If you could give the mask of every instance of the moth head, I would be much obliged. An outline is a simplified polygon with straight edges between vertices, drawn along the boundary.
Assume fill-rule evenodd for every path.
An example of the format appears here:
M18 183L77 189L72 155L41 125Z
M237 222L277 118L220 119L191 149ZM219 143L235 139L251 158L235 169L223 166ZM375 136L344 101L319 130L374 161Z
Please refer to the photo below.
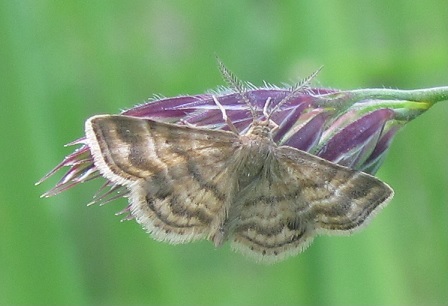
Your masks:
M246 134L246 135L249 134L258 136L271 139L273 138L273 133L278 129L278 125L272 120L268 118L267 119L259 120L254 120Z

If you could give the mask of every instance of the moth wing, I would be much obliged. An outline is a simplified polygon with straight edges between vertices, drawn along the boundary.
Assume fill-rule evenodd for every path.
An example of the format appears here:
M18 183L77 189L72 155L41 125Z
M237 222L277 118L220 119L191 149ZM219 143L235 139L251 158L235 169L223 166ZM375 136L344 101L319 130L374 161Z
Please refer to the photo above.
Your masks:
M226 213L228 200L232 195L233 185L232 174L227 170L235 149L234 143L238 140L238 136L230 132L209 130L158 122L151 120L119 115L115 116L103 115L90 118L86 123L87 141L93 155L96 167L109 180L117 184L126 186L130 191L130 200L131 212L137 220L155 239L178 243L182 243L202 238L209 238L215 233Z
M238 216L235 216L232 239L234 248L260 261L273 262L281 260L288 256L297 254L309 245L315 235L323 233L349 233L365 225L372 215L387 203L393 197L393 190L385 183L370 175L344 167L296 149L284 146L276 148L274 155L260 179L255 181L240 197Z

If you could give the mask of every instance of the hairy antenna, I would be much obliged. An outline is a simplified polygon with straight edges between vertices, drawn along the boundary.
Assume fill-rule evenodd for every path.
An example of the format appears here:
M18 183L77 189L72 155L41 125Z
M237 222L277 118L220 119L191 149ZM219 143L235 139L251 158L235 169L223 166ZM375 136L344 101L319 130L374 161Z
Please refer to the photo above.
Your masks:
M307 90L309 87L310 82L316 77L318 73L322 70L323 66L317 69L317 70L307 77L303 79L297 83L292 87L290 92L271 110L267 119L269 120L272 115L273 114L282 106L286 103L295 98L300 94Z
M253 118L254 120L256 117L256 113L248 97L247 96L247 92L245 88L244 83L235 76L223 63L218 57L216 57L218 64L219 69L223 77L227 84L239 94L243 102L248 106L250 111Z

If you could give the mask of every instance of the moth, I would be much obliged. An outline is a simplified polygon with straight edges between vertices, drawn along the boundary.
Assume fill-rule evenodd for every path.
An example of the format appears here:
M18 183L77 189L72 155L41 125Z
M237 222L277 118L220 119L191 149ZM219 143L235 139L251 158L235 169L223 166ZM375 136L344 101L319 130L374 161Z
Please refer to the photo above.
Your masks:
M229 240L233 248L261 262L273 263L297 254L307 247L316 235L352 233L367 224L371 217L393 197L393 191L387 184L368 174L341 166L292 147L278 145L273 139L277 126L269 117L294 95L302 90L313 75L294 90L270 111L268 98L263 111L264 119L257 119L256 112L240 83L224 66L219 66L228 83L240 93L241 99L252 113L253 121L249 129L244 132L238 131L226 115L225 109L215 96L214 100L230 129L229 131L208 129L187 125L180 125L121 115L102 115L91 117L85 124L86 138L96 166L104 177L114 184L125 186L129 192L130 213L154 239L174 243L184 243L201 239L208 239L218 246Z

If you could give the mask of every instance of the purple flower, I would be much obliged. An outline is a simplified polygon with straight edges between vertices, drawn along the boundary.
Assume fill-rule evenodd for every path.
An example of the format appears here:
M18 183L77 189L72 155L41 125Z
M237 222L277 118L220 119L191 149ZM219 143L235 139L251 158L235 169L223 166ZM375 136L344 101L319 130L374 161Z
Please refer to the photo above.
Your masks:
M274 112L271 118L278 126L274 139L278 144L294 147L338 164L371 174L375 173L381 165L395 135L405 124L427 110L436 102L448 99L448 86L430 89L414 90L366 89L348 91L320 88L309 88L296 94ZM216 129L229 130L222 113L213 99L213 95L225 109L228 117L237 129L243 134L254 120L246 104L242 102L241 93L227 90L219 92L170 98L157 98L149 102L122 112L123 115L145 118L171 123ZM80 183L102 177L94 164L93 159L85 138L81 138L68 145L81 145L37 183L42 182L63 168L68 166L68 170L55 186L42 196L48 197L55 195ZM243 92L261 118L266 101L270 98L270 105L273 107L289 94L293 89L270 86L258 87L251 85ZM103 203L124 196L127 191L121 187L106 181L104 187L94 198L92 203L99 202Z

